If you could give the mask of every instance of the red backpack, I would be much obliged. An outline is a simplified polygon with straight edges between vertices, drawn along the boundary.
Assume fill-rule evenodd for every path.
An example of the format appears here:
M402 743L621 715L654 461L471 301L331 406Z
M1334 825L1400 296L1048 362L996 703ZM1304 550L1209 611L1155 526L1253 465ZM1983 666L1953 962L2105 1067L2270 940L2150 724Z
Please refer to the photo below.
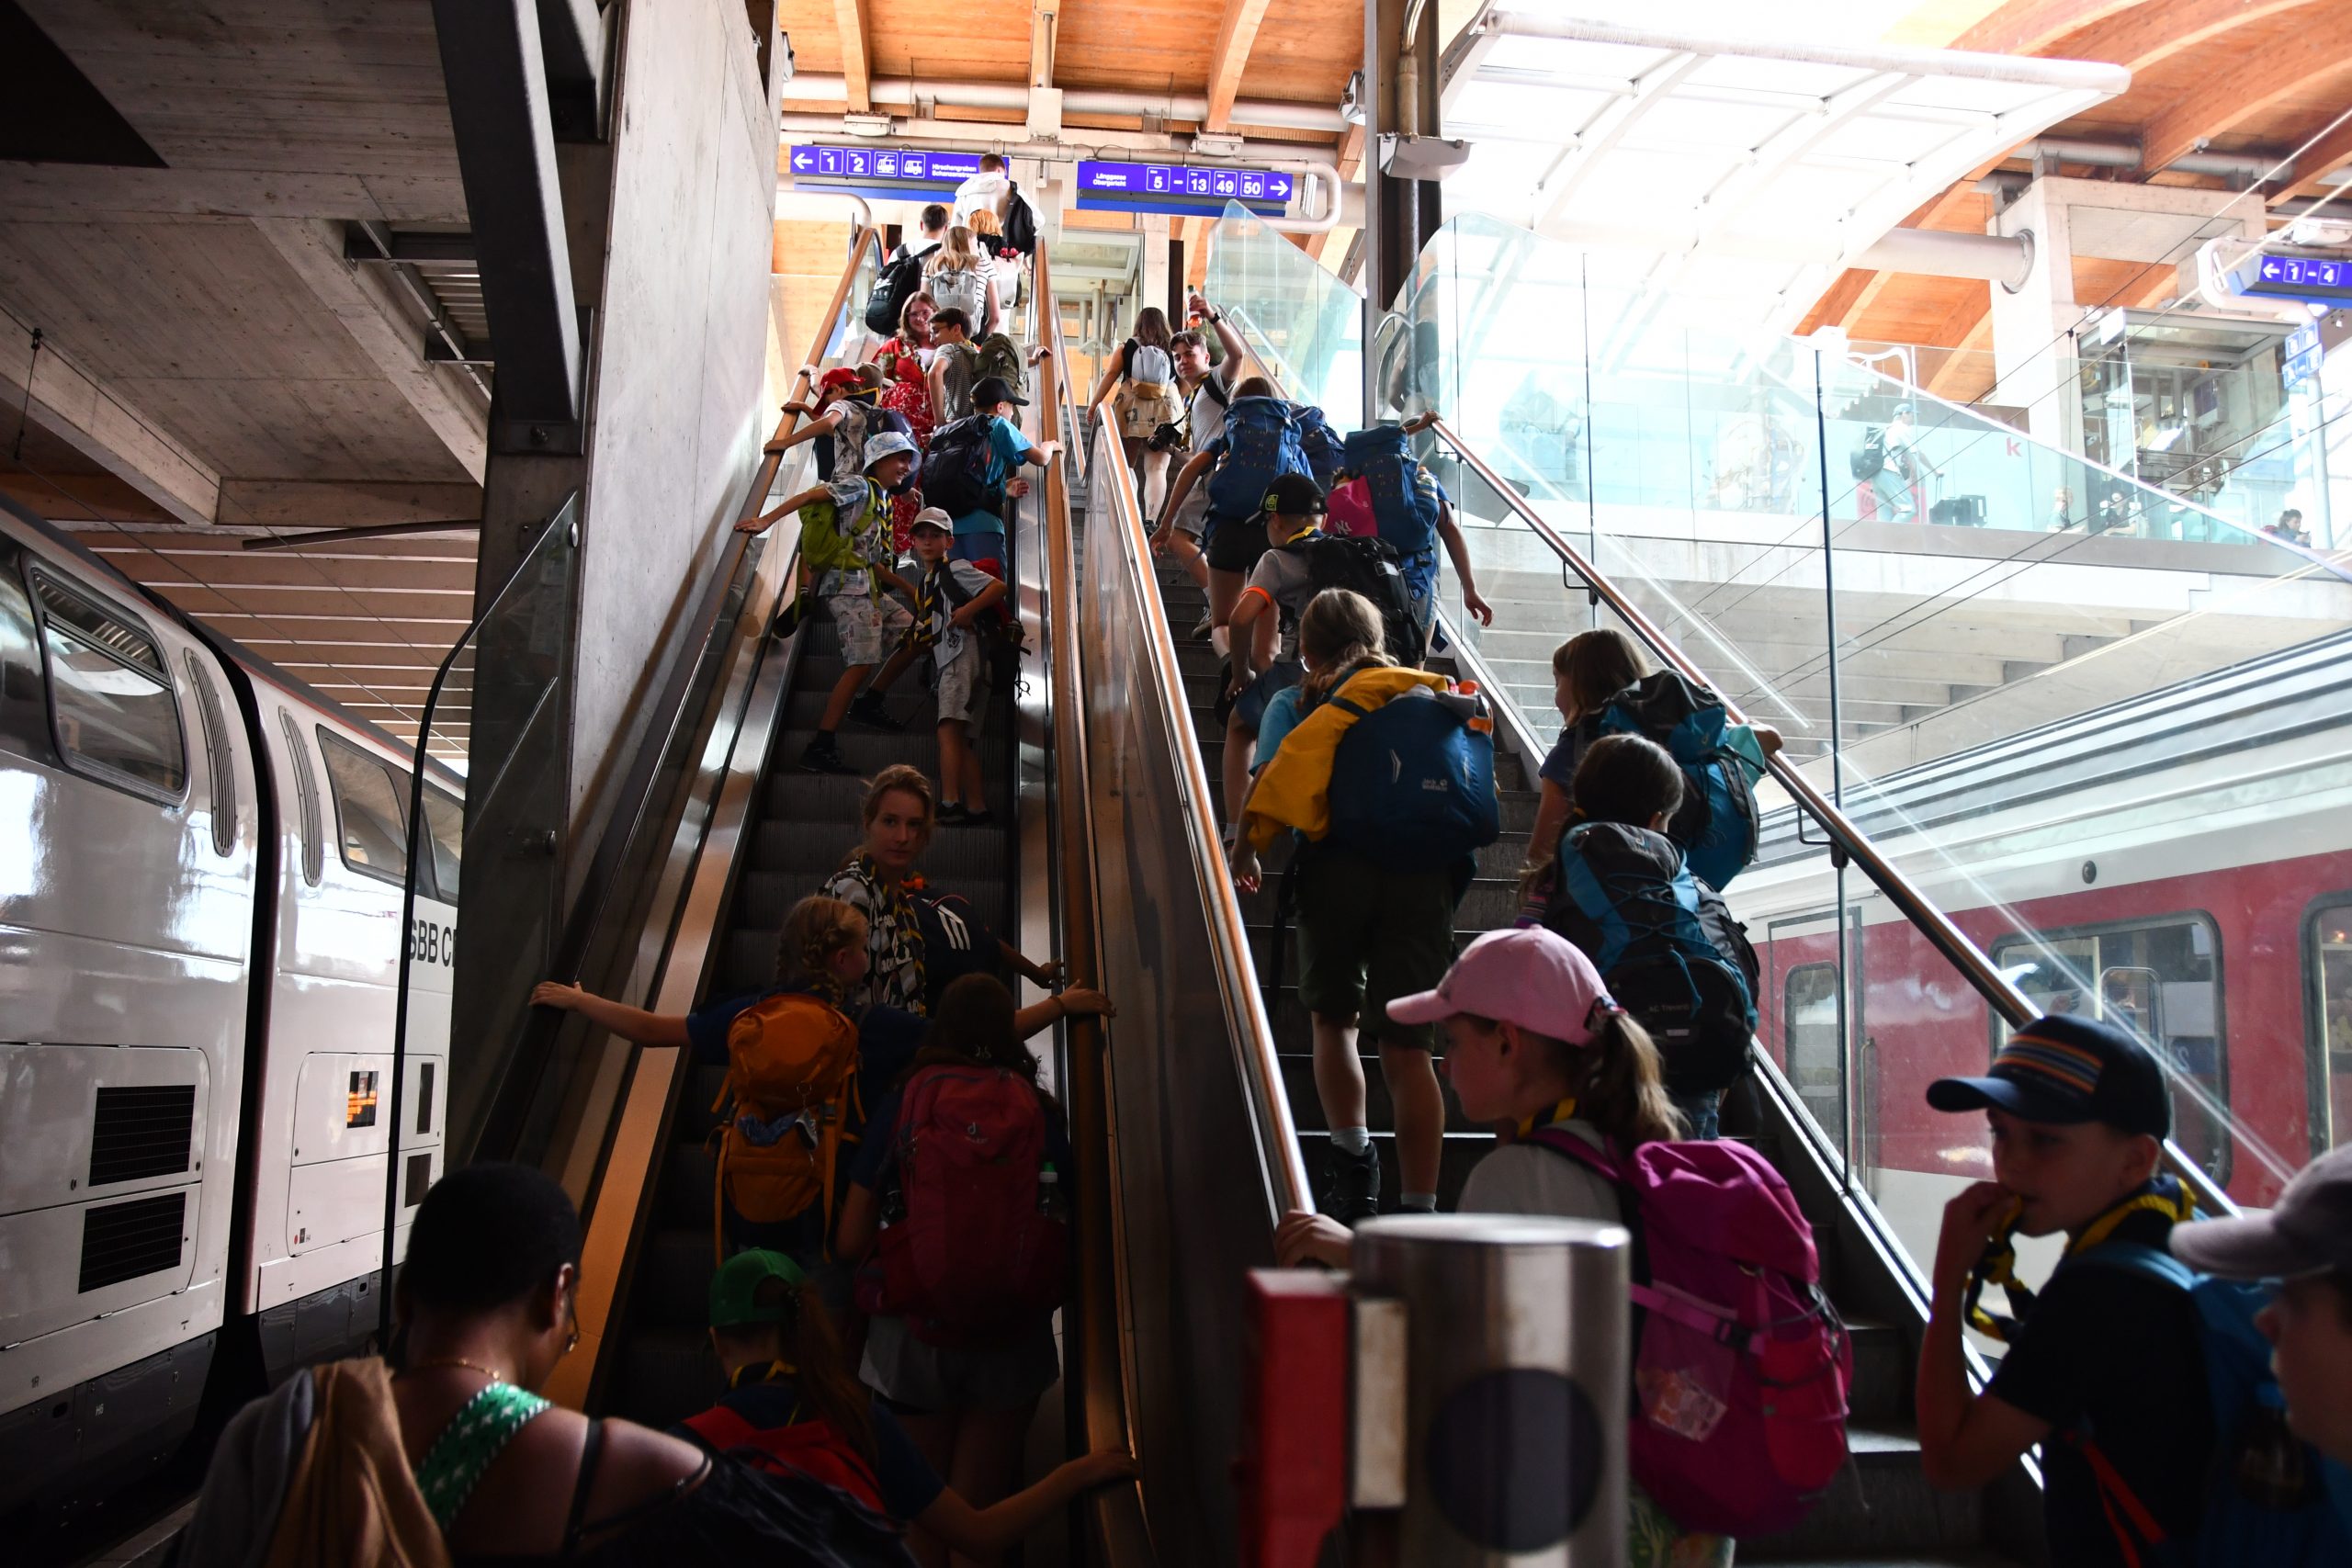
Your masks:
M1533 1133L1532 1140L1601 1175L1617 1187L1647 1271L1630 1292L1639 1312L1628 1457L1633 1479L1685 1530L1745 1537L1792 1529L1848 1462L1845 1426L1853 1358L1844 1327L1822 1292L1812 1231L1781 1174L1753 1149L1731 1141L1647 1143L1621 1162L1562 1128Z
M876 1255L859 1279L858 1302L869 1313L904 1317L917 1338L945 1347L985 1342L1060 1306L1066 1295L1069 1225L1041 1188L1046 1126L1039 1091L1023 1077L1001 1068L944 1065L920 1069L905 1084L894 1138L904 1216L882 1229Z
M716 1405L683 1422L717 1452L732 1455L752 1467L770 1473L802 1476L845 1495L876 1515L888 1517L873 1468L840 1434L830 1422L820 1418L795 1421L782 1427L760 1427L726 1405Z

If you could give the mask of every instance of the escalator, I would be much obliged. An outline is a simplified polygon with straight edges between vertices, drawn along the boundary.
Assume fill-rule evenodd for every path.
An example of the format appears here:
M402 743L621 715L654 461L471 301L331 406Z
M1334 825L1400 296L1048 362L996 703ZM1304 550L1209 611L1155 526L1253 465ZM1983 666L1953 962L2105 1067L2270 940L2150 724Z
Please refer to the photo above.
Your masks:
M1272 991L1274 884L1244 899L1224 871L1211 654L1176 633L1199 616L1197 592L1154 564L1115 441L1079 441L1020 512L1013 536L1016 605L1031 634L1023 691L1000 694L984 749L998 819L1018 827L942 829L923 863L936 890L963 894L1024 952L1057 952L1120 1003L1117 1020L1067 1027L1051 1039L1049 1069L1072 1119L1080 1280L1063 1324L1069 1447L1135 1446L1145 1478L1091 1497L1083 1511L1097 1554L1120 1567L1232 1559L1245 1269L1268 1263L1279 1215L1314 1203L1324 1144L1292 953ZM1497 696L1505 840L1483 853L1456 938L1509 921L1547 724L1525 673L1566 630L1617 624L1668 662L1780 720L1765 694L1826 719L1767 781L1774 858L1733 891L1769 962L1754 1117L1726 1125L1781 1168L1815 1224L1832 1295L1856 1331L1855 1464L1827 1503L1790 1539L1742 1543L1742 1562L2038 1562L2037 1476L2024 1464L1978 1495L1934 1495L1920 1481L1907 1405L1927 1301L1906 1215L1919 1208L1876 1106L1910 1093L1894 996L1928 999L1974 1044L2034 1011L2034 999L1905 874L1942 844L1894 864L1849 818L1902 796L1866 789L1853 752L1905 732L1841 706L1839 691L1755 682L1765 637L1811 635L1783 599L1692 605L1624 543L1589 529L1581 549L1542 497L1487 467L1479 444L1445 432L1442 456L1502 619L1481 634L1451 615L1453 672ZM710 628L712 673L670 727L662 767L684 804L646 808L613 865L637 870L567 961L587 984L667 1013L763 983L784 908L828 874L855 839L858 784L792 771L840 660L821 616L783 643L763 635L788 571L790 540L773 537ZM582 1344L555 1392L589 1406L660 1421L703 1403L717 1375L699 1329L709 1262L710 1167L703 1149L718 1074L662 1049L631 1051L542 1021L503 1065L499 1136L471 1139L473 1157L528 1157L566 1174L590 1221ZM1058 315L1045 310L1033 329L1055 353L1033 381L1034 437L1080 427ZM861 773L900 760L931 764L930 702L901 688L905 735L842 734ZM1262 367L1296 384L1281 325L1265 306L1242 312ZM1490 1142L1450 1109L1442 1203ZM844 309L873 263L853 262L812 364L856 340ZM1277 236L1289 288L1327 322L1318 269ZM2204 1169L2174 1154L2210 1211L2229 1202ZM1366 1062L1376 1138L1390 1131L1376 1061ZM771 464L745 510L793 487ZM1039 254L1035 294L1051 301L1050 258ZM1228 219L1220 244L1248 243Z

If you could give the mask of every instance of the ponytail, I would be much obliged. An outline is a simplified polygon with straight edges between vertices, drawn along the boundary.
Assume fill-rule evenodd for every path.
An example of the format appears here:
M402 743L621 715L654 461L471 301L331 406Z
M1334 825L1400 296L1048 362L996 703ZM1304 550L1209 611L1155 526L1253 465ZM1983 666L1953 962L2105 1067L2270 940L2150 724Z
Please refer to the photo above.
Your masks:
M762 1379L782 1373L791 1376L806 1414L827 1422L870 1466L876 1461L876 1446L869 1394L854 1372L831 1316L814 1282L789 1284L781 1277L761 1280L752 1299L759 1307L779 1314L771 1321L716 1327L711 1331L729 1358L752 1358L738 1379L748 1381L755 1371ZM770 1365L761 1370L758 1357L768 1357Z
M1665 1090L1659 1055L1647 1032L1628 1014L1620 1011L1604 1015L1590 1043L1579 1046L1551 1041L1555 1061L1570 1083L1580 1117L1593 1124L1619 1156L1627 1156L1645 1143L1681 1139L1686 1130Z
M1328 589L1317 593L1302 613L1298 627L1298 645L1302 657L1312 660L1315 667L1302 681L1302 699L1310 705L1322 701L1350 676L1367 665L1390 666L1396 662L1385 652L1385 629L1380 613L1366 597L1345 589Z

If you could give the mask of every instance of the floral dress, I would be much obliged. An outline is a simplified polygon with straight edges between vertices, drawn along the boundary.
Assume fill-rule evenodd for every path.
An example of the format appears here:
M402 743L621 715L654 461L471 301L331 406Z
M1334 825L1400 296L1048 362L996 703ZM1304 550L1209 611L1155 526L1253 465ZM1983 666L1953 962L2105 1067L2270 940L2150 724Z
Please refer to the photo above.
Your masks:
M936 421L919 347L906 343L902 337L894 336L880 345L877 361L884 368L885 383L878 399L880 406L899 412L907 419L919 451L926 451ZM893 546L901 557L910 551L911 522L922 504L919 484L892 499Z

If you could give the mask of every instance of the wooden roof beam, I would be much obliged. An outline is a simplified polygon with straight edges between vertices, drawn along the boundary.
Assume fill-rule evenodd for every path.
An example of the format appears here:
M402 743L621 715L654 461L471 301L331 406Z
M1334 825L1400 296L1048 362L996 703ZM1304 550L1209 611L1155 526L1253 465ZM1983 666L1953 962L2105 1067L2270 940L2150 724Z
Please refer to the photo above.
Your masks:
M848 112L866 113L872 110L870 47L866 0L832 0L839 36Z
M1967 51L2021 56L2040 55L2068 36L2140 8L2161 9L2154 0L2018 0L1994 12L1951 41L1950 48Z
M2196 90L2165 109L2142 128L2143 172L2154 172L2197 150L2200 140L2222 135L2276 104L2342 72L2352 60L2352 7L2335 6L2315 12L2292 48L2252 51L2200 78Z
M1231 128L1233 106L1254 43L1271 0L1227 0L1212 57L1204 129L1212 132L1226 132Z
M2352 118L2348 118L2325 134L2296 153L2293 191L2312 195L2324 195L2336 188L2319 184L2320 176L2352 162Z
M2168 4L2138 6L2064 39L2062 52L2070 57L2111 62L2138 73L2245 25L2319 3L2315 0L2168 0Z

